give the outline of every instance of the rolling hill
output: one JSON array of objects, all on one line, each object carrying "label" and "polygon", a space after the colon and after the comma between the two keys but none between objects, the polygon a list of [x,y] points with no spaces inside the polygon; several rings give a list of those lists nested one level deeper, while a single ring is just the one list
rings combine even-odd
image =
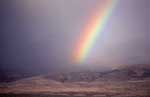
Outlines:
[{"label": "rolling hill", "polygon": [[78,72],[61,73],[55,74],[42,75],[34,76],[17,80],[12,82],[4,83],[0,85],[0,95],[1,93],[8,94],[12,93],[15,94],[35,94],[62,95],[67,95],[67,97],[74,95],[83,95],[86,97],[92,95],[90,96],[95,96],[99,97],[103,96],[104,97],[115,96],[113,97],[120,96],[120,97],[127,96],[140,96],[150,96],[150,66],[148,65],[133,65],[131,66],[127,66],[112,70],[103,72],[86,71]]}]

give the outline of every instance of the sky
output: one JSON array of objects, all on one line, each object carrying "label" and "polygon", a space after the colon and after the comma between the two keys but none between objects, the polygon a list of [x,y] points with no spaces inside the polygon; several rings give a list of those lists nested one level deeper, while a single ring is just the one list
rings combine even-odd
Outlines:
[{"label": "sky", "polygon": [[101,12],[97,11],[99,7],[103,5],[105,0],[0,0],[0,51],[0,64],[2,68],[12,68],[22,70],[33,70],[42,71],[46,70],[51,71],[63,68],[63,69],[72,68],[76,66],[80,67],[99,68],[107,67],[114,68],[118,66],[129,64],[150,64],[150,28],[150,0],[118,0],[117,3],[112,11],[102,32],[97,38],[95,42],[92,46],[86,58],[83,63],[75,63],[73,57],[72,59],[72,54],[76,52],[75,47],[80,35],[84,29],[87,23],[89,23],[91,15],[96,11],[100,13]]}]

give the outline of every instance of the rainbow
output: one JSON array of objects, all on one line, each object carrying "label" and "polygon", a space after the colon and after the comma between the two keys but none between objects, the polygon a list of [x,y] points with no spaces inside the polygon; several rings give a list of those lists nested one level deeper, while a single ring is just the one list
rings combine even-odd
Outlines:
[{"label": "rainbow", "polygon": [[83,63],[88,56],[88,53],[89,55],[91,49],[96,41],[99,35],[100,35],[104,28],[113,11],[114,7],[116,6],[117,0],[104,0],[103,5],[101,5],[100,9],[95,12],[90,19],[90,23],[89,21],[86,26],[80,36],[78,40],[77,45],[76,45],[74,54],[73,54],[75,62],[79,63]]}]

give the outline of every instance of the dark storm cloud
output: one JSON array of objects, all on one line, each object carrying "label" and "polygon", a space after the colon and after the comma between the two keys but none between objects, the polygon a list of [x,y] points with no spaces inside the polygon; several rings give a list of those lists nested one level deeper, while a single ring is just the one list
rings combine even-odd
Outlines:
[{"label": "dark storm cloud", "polygon": [[[71,54],[72,54],[78,36],[81,32],[89,20],[89,16],[104,0],[1,0],[0,2],[2,6],[0,7],[2,12],[0,20],[1,20],[1,48],[0,52],[1,54],[1,65],[6,67],[21,68],[38,68],[50,70],[54,68],[60,68],[74,65],[72,62]],[[104,64],[136,64],[149,63],[149,36],[148,38],[149,30],[149,0],[120,0],[116,8],[113,13],[112,17],[109,19],[109,23],[104,31],[106,34],[96,42],[95,47],[92,49],[88,62],[94,66],[94,64],[101,66]],[[114,65],[108,65],[111,66],[116,66]]]}]

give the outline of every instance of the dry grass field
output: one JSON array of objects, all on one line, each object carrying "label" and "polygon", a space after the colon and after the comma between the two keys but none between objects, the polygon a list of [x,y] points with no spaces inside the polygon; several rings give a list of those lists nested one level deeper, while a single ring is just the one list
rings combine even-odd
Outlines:
[{"label": "dry grass field", "polygon": [[54,75],[53,76],[47,75],[42,75],[36,76],[20,79],[19,80],[0,84],[0,97],[150,97],[150,72],[148,66],[143,67],[134,68],[136,67],[127,67],[122,69],[109,71],[110,72],[104,72],[100,73],[94,72],[82,72],[62,74]]}]

